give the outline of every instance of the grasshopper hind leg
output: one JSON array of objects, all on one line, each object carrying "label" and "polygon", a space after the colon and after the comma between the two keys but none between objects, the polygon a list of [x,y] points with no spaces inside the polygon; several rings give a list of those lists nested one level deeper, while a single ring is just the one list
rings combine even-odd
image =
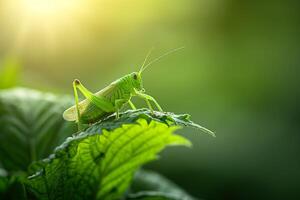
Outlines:
[{"label": "grasshopper hind leg", "polygon": [[97,107],[104,111],[108,113],[114,111],[114,107],[112,103],[105,99],[105,98],[98,96],[95,95],[83,86],[78,79],[76,79],[73,81],[73,85],[75,101],[77,115],[78,129],[81,130],[85,127],[85,124],[82,123],[78,100],[78,96],[77,89],[93,104]]},{"label": "grasshopper hind leg", "polygon": [[76,119],[78,128],[79,132],[80,131],[84,129],[84,125],[81,122],[80,112],[79,107],[79,100],[77,90],[77,84],[80,83],[79,80],[75,79],[73,82],[73,86],[74,94],[75,102],[77,117],[77,121]]}]

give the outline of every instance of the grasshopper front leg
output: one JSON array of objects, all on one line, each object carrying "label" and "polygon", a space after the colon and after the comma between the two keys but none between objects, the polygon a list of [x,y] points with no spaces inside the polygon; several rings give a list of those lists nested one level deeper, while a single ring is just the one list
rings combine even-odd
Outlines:
[{"label": "grasshopper front leg", "polygon": [[[123,105],[128,102],[130,101],[129,99],[129,101],[125,99],[116,99],[115,102],[116,118],[117,120],[119,117],[119,111],[122,106]],[[131,103],[133,106],[132,102]]]},{"label": "grasshopper front leg", "polygon": [[136,110],[136,108],[134,104],[133,104],[131,100],[128,100],[128,102],[130,106],[133,110]]},{"label": "grasshopper front leg", "polygon": [[143,98],[146,102],[151,111],[153,111],[153,109],[149,101],[153,102],[158,109],[158,110],[162,112],[163,111],[161,107],[153,97],[147,94],[139,92],[140,91],[135,90],[135,94],[141,98]]}]

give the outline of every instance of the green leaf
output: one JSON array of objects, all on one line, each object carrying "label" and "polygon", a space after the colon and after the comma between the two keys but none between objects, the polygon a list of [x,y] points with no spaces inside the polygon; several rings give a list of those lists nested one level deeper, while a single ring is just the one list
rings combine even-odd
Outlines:
[{"label": "green leaf", "polygon": [[135,175],[133,182],[130,188],[130,193],[127,197],[126,199],[131,200],[135,199],[146,200],[194,200],[196,199],[185,192],[185,191],[169,180],[162,176],[157,173],[151,171],[139,170]]},{"label": "green leaf", "polygon": [[187,199],[177,198],[175,195],[175,197],[171,194],[160,192],[152,191],[146,192],[141,192],[134,194],[131,195],[126,198],[126,200],[189,200]]},{"label": "green leaf", "polygon": [[152,192],[142,192],[128,196],[126,199],[127,200],[182,200],[184,199],[177,198],[173,196],[170,194],[168,194],[160,192],[154,192],[150,191]]},{"label": "green leaf", "polygon": [[0,199],[20,200],[23,200],[27,199],[26,196],[25,188],[23,183],[26,178],[26,175],[23,173],[10,174],[10,176],[6,170],[0,168]]},{"label": "green leaf", "polygon": [[18,89],[4,90],[0,90],[0,162],[7,171],[26,171],[31,162],[47,157],[53,150],[60,143],[75,130],[74,124],[66,122],[62,119],[61,115],[64,109],[71,105],[71,100],[63,96],[56,96],[52,94],[40,92],[31,89],[17,88]]},{"label": "green leaf", "polygon": [[0,194],[2,194],[5,190],[6,192],[6,190],[8,186],[8,184],[7,171],[1,168],[0,169]]},{"label": "green leaf", "polygon": [[[152,120],[167,124],[168,125],[176,125],[186,127],[190,127],[198,129],[215,137],[215,133],[206,128],[198,124],[197,124],[190,120],[190,115],[186,114],[176,114],[169,112],[163,112],[153,111],[153,112],[148,109],[143,108],[145,109],[132,110],[128,110],[122,113],[120,119],[118,120],[114,120],[116,115],[112,115],[102,120],[95,124],[102,124],[101,127],[106,127],[111,129],[114,128],[118,127],[123,124],[126,123],[131,124],[129,123],[134,123],[137,119],[142,118],[148,121],[149,122]],[[91,126],[88,131],[93,131],[97,130],[98,126]]]},{"label": "green leaf", "polygon": [[41,199],[94,199],[109,200],[118,199],[123,196],[131,181],[136,170],[144,164],[157,158],[157,154],[169,145],[178,145],[191,146],[190,142],[181,136],[172,133],[181,126],[191,126],[199,129],[199,126],[190,121],[188,115],[177,115],[169,113],[156,112],[152,114],[149,110],[145,109],[140,110],[130,111],[121,114],[120,118],[116,120],[114,115],[107,118],[93,125],[77,135],[67,138],[65,142],[55,150],[54,154],[40,163],[41,170],[30,177],[28,184],[29,190]]}]

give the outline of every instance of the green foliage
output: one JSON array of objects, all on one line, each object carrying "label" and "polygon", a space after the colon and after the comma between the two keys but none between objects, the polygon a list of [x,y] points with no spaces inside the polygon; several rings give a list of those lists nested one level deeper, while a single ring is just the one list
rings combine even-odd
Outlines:
[{"label": "green foliage", "polygon": [[130,193],[127,198],[128,199],[146,199],[157,200],[161,199],[180,200],[184,199],[185,200],[193,200],[194,198],[189,195],[183,190],[173,183],[162,176],[156,173],[151,171],[139,170],[135,175],[134,180],[130,188]]},{"label": "green foliage", "polygon": [[6,170],[0,168],[0,193],[4,192],[6,190],[8,183],[7,177],[7,173]]},{"label": "green foliage", "polygon": [[179,127],[175,126],[171,126],[152,120],[149,124],[145,119],[139,118],[136,123],[128,124],[124,124],[117,128],[108,126],[106,122],[94,125],[93,127],[65,141],[48,160],[44,161],[43,170],[31,177],[30,185],[38,191],[39,196],[48,199],[89,199],[94,197],[105,200],[120,198],[127,188],[132,178],[135,171],[143,164],[156,158],[156,154],[168,145],[190,145],[189,141],[178,135],[172,133]]},{"label": "green foliage", "polygon": [[5,169],[9,171],[17,171],[19,170],[26,171],[29,164],[33,162],[48,156],[59,143],[66,137],[74,132],[75,128],[73,124],[64,121],[61,116],[61,111],[70,105],[70,99],[62,96],[56,96],[52,94],[39,92],[34,90],[17,88],[19,89],[6,90],[2,90],[0,94],[0,161]]},{"label": "green foliage", "polygon": [[[70,106],[72,101],[67,97],[44,93],[28,89],[20,89],[4,90],[0,92],[0,167],[5,168],[0,170],[0,197],[12,199],[97,199],[105,200],[124,199],[162,200],[193,199],[177,186],[156,174],[142,171],[135,173],[143,164],[156,159],[158,155],[165,147],[177,145],[191,146],[190,142],[183,137],[173,133],[179,128],[185,126],[197,128],[213,135],[210,131],[190,121],[188,114],[178,115],[172,113],[158,112],[153,113],[147,109],[129,110],[120,114],[120,118],[116,119],[114,114],[92,125],[82,132],[78,133],[74,131],[75,124],[63,121],[61,114],[66,107]],[[32,175],[26,178],[28,174]]]}]

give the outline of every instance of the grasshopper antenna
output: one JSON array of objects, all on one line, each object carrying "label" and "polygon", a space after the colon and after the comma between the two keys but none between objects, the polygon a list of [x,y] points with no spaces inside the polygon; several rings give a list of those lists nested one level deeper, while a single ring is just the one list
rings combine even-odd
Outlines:
[{"label": "grasshopper antenna", "polygon": [[141,74],[144,69],[144,67],[146,63],[147,60],[151,54],[154,48],[153,46],[148,52],[141,67],[139,71],[139,74]]},{"label": "grasshopper antenna", "polygon": [[[183,47],[176,48],[165,53],[149,62],[145,67],[143,63],[143,65],[141,69],[140,68],[140,73],[142,72],[148,67],[152,64],[158,61],[162,58],[173,53],[182,49],[186,47],[182,46]],[[146,58],[149,56],[147,54],[147,57]],[[146,59],[144,60],[146,61]]]}]

